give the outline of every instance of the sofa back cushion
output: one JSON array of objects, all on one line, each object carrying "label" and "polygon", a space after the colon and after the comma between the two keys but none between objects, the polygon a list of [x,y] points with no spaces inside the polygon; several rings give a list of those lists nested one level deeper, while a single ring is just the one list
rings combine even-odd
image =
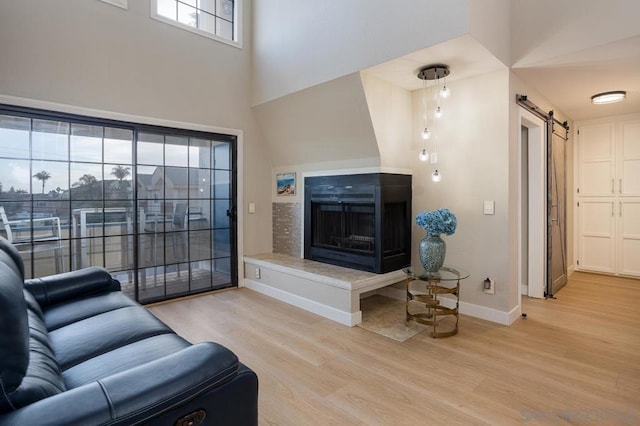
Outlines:
[{"label": "sofa back cushion", "polygon": [[0,414],[14,410],[65,390],[58,364],[53,353],[40,308],[33,296],[23,290],[23,281],[12,260],[6,252],[0,251]]},{"label": "sofa back cushion", "polygon": [[4,252],[8,255],[12,262],[8,263],[12,266],[17,269],[21,279],[24,281],[25,276],[23,259],[18,251],[8,240],[1,236],[0,237],[0,250]]},{"label": "sofa back cushion", "polygon": [[[23,294],[22,283],[15,270],[6,263],[9,259],[7,254],[3,252],[0,255],[0,379],[0,400],[5,400],[4,395],[19,386],[26,372],[29,359],[29,336],[27,308]],[[0,404],[3,409],[5,404]]]}]

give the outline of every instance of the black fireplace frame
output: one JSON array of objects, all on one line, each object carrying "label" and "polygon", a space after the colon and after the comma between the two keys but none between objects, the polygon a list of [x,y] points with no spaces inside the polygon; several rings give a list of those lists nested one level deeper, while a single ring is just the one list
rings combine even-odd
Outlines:
[{"label": "black fireplace frame", "polygon": [[[385,273],[397,270],[409,265],[411,261],[411,215],[412,179],[411,175],[384,173],[305,177],[304,258],[345,267],[377,273]],[[313,244],[313,232],[312,215],[319,204],[338,206],[374,205],[374,228],[373,249],[369,254],[364,251]]]}]

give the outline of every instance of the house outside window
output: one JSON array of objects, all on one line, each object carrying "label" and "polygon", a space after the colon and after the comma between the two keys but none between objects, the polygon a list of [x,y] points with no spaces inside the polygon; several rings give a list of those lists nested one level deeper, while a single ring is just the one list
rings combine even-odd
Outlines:
[{"label": "house outside window", "polygon": [[240,26],[241,18],[241,0],[151,0],[151,17],[174,26],[238,47],[242,47],[240,38],[241,30]]},{"label": "house outside window", "polygon": [[23,259],[26,278],[40,277],[92,266],[104,267],[121,283],[123,292],[135,300],[148,303],[237,285],[237,225],[235,220],[236,196],[236,137],[231,135],[154,126],[10,106],[0,104],[0,234],[15,246]]}]

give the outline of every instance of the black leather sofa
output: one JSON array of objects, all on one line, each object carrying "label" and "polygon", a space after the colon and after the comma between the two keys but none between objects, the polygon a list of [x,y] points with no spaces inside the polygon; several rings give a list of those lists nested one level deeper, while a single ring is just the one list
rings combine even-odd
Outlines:
[{"label": "black leather sofa", "polygon": [[216,343],[191,344],[176,334],[147,310],[120,293],[120,284],[101,268],[92,268],[24,281],[24,266],[17,250],[0,236],[0,425],[128,425],[132,424],[193,425],[256,425],[258,415],[258,379],[254,372],[242,364],[230,350]]}]

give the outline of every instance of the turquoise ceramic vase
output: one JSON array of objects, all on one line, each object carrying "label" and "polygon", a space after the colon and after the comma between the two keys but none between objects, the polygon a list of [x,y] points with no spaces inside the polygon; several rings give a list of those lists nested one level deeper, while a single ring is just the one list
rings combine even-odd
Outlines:
[{"label": "turquoise ceramic vase", "polygon": [[419,255],[422,265],[427,272],[436,272],[443,266],[446,252],[446,245],[439,235],[428,235],[420,241],[419,248]]}]

